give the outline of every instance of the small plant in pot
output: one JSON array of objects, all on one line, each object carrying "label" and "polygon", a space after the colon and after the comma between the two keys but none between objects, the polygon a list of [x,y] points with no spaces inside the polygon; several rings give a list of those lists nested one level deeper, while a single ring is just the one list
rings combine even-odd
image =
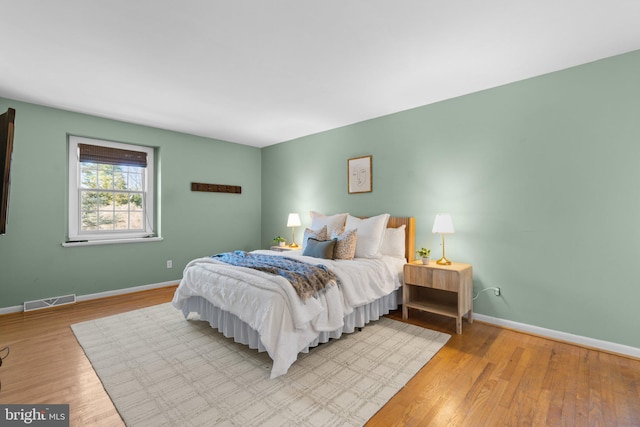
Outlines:
[{"label": "small plant in pot", "polygon": [[430,254],[431,250],[423,247],[419,250],[415,252],[422,258],[422,262],[424,265],[428,265],[430,260]]},{"label": "small plant in pot", "polygon": [[278,236],[274,238],[273,241],[279,245],[277,246],[284,246],[286,241],[286,239],[280,236]]}]

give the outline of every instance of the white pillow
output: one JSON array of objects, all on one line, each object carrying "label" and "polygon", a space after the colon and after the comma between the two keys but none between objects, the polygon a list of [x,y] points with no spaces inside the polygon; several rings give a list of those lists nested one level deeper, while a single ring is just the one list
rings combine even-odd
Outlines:
[{"label": "white pillow", "polygon": [[328,216],[314,211],[310,211],[311,220],[311,224],[309,228],[313,230],[319,230],[326,225],[328,235],[334,234],[334,232],[339,234],[343,233],[348,213],[338,214]]},{"label": "white pillow", "polygon": [[381,254],[397,258],[405,258],[405,240],[406,234],[405,230],[406,226],[404,224],[397,228],[386,228],[380,250]]},{"label": "white pillow", "polygon": [[345,226],[345,230],[357,229],[357,239],[355,255],[356,258],[376,258],[381,256],[380,249],[387,224],[390,214],[383,214],[365,219],[361,219],[348,215]]}]

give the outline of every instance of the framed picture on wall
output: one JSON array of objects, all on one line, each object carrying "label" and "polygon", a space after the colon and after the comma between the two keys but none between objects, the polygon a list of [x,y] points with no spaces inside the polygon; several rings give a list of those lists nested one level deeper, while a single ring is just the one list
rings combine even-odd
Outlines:
[{"label": "framed picture on wall", "polygon": [[355,158],[348,159],[348,194],[372,192],[372,156],[364,156]]}]

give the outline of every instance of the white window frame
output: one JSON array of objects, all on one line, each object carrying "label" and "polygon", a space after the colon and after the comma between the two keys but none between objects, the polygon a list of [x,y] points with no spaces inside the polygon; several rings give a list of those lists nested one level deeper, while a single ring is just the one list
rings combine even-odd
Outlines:
[{"label": "white window frame", "polygon": [[[154,152],[154,147],[134,145],[69,135],[69,157],[68,161],[69,171],[69,183],[68,198],[69,202],[68,213],[68,240],[64,246],[71,245],[75,243],[118,243],[126,241],[135,241],[155,236],[154,197],[155,193]],[[78,144],[86,144],[128,150],[144,152],[147,154],[147,165],[144,178],[144,230],[135,232],[118,230],[106,230],[98,232],[81,231],[81,212],[80,195],[81,173]]]}]

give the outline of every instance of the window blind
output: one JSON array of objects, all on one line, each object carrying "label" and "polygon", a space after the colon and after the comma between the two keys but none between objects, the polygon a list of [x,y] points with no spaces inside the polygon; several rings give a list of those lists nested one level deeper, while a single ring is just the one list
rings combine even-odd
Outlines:
[{"label": "window blind", "polygon": [[113,148],[112,147],[98,146],[86,144],[78,144],[79,152],[79,162],[87,162],[107,164],[129,166],[147,167],[147,154],[143,152]]}]

